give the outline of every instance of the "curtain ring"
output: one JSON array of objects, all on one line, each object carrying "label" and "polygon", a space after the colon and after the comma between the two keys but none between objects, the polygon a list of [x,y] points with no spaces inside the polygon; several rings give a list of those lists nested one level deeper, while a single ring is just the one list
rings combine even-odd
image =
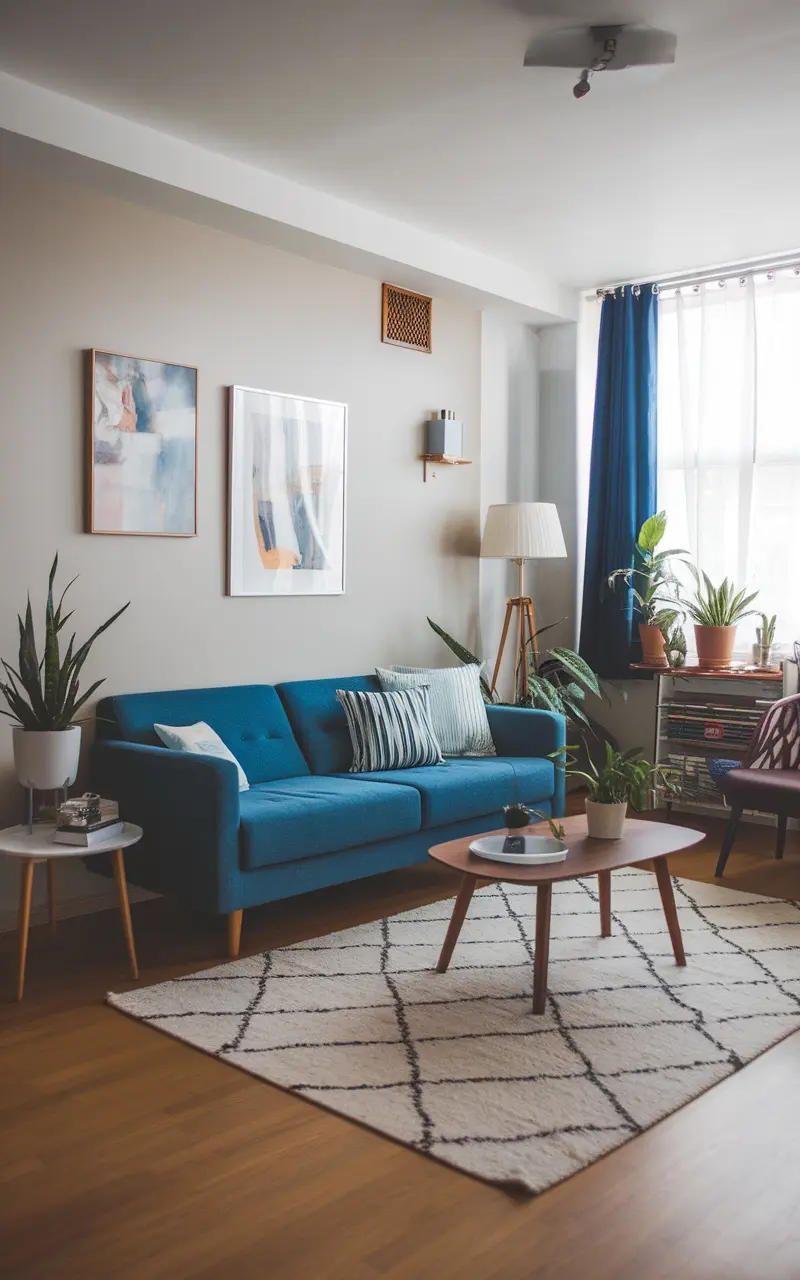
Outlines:
[{"label": "curtain ring", "polygon": [[659,295],[659,287],[657,283],[653,283],[651,287],[653,295]]},{"label": "curtain ring", "polygon": [[724,279],[720,279],[717,283],[720,288],[724,289],[727,287],[727,283]]},{"label": "curtain ring", "polygon": [[636,284],[632,286],[632,293],[634,297],[639,297],[641,293],[640,285]]},{"label": "curtain ring", "polygon": [[775,273],[772,271],[768,271],[766,274],[767,281],[772,282],[775,277]]},{"label": "curtain ring", "polygon": [[742,275],[739,279],[739,283],[740,287],[742,287],[746,286],[747,282],[747,277],[743,276]]}]

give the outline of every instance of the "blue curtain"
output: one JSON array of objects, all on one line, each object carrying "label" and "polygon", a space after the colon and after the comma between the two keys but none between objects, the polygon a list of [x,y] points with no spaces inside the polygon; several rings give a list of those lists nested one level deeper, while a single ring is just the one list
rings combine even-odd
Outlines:
[{"label": "blue curtain", "polygon": [[591,461],[580,653],[600,675],[611,678],[630,677],[629,663],[640,658],[636,615],[632,594],[621,585],[613,590],[606,585],[609,572],[633,563],[633,548],[641,523],[656,511],[658,297],[650,284],[634,288],[628,286],[606,296],[602,304]]}]

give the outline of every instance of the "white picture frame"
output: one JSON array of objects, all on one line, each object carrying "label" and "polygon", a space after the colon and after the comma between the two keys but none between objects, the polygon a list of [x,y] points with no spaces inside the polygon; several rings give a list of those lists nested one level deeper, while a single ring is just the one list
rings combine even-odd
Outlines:
[{"label": "white picture frame", "polygon": [[347,406],[342,403],[236,385],[229,388],[228,596],[298,596],[343,594],[345,590]]}]

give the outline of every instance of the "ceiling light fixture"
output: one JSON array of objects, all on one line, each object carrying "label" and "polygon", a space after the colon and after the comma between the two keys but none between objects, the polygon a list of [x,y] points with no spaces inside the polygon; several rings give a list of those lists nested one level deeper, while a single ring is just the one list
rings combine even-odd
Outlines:
[{"label": "ceiling light fixture", "polygon": [[576,99],[584,98],[590,91],[590,76],[598,72],[607,70],[614,58],[617,50],[617,43],[616,38],[610,37],[605,39],[602,53],[593,58],[589,67],[582,69],[579,80],[573,88],[573,94]]},{"label": "ceiling light fixture", "polygon": [[675,63],[677,39],[675,34],[638,24],[618,24],[572,28],[547,33],[534,39],[526,51],[524,65],[531,68],[554,67],[575,68],[581,73],[572,90],[575,99],[581,99],[590,92],[592,75],[602,71],[617,71],[632,67],[654,67]]}]

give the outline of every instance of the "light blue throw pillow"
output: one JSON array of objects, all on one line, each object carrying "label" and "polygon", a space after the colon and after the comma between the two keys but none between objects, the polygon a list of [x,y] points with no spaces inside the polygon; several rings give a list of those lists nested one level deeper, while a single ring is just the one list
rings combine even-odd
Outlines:
[{"label": "light blue throw pillow", "polygon": [[240,792],[249,790],[249,781],[240,763],[212,728],[206,722],[198,722],[189,726],[173,726],[154,724],[154,730],[165,746],[172,749],[207,755],[233,762],[237,767]]},{"label": "light blue throw pillow", "polygon": [[480,685],[481,666],[471,664],[453,668],[431,669],[405,667],[377,668],[376,673],[384,691],[394,691],[428,685],[433,728],[445,756],[487,757],[497,755],[490,728]]}]

